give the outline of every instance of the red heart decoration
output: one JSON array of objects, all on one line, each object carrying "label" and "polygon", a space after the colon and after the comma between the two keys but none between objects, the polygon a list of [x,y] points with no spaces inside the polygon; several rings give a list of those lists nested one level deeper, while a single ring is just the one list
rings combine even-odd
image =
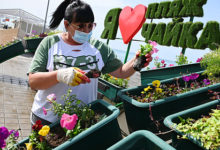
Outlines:
[{"label": "red heart decoration", "polygon": [[146,20],[145,16],[146,10],[147,12],[147,7],[141,4],[138,4],[133,10],[131,7],[127,6],[121,11],[119,18],[119,26],[122,36],[123,40],[125,44],[129,43],[131,40],[141,28],[145,21]]}]

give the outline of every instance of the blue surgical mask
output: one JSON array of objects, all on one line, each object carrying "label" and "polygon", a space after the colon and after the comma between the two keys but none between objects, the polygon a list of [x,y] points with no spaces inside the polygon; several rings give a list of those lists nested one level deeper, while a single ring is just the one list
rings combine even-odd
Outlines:
[{"label": "blue surgical mask", "polygon": [[91,37],[92,33],[92,31],[88,33],[83,32],[76,30],[75,29],[75,33],[73,37],[72,35],[73,40],[77,42],[77,43],[81,43],[82,44],[86,42],[88,42]]}]

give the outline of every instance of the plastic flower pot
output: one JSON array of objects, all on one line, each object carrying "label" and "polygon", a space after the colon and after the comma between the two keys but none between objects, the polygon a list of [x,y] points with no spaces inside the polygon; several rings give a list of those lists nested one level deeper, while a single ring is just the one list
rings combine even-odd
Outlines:
[{"label": "plastic flower pot", "polygon": [[26,49],[28,49],[28,51],[33,52],[35,52],[38,46],[43,39],[44,38],[37,38],[33,39],[26,39],[25,41],[26,45]]},{"label": "plastic flower pot", "polygon": [[141,85],[145,85],[152,82],[152,81],[157,80],[163,80],[175,77],[181,76],[183,74],[197,72],[202,71],[205,69],[201,68],[200,63],[194,63],[192,64],[183,65],[179,66],[175,66],[163,68],[149,70],[145,71],[141,71]]},{"label": "plastic flower pot", "polygon": [[[162,99],[156,100],[155,102],[145,103],[139,102],[126,94],[127,92],[131,94],[132,95],[140,95],[142,90],[147,87],[147,85],[121,90],[118,94],[123,101],[124,109],[129,132],[133,132],[139,130],[149,130],[155,133],[158,131],[158,130],[151,116],[153,116],[153,119],[162,122],[165,117],[171,114],[190,108],[210,101],[208,95],[208,90],[211,90],[220,91],[220,83],[217,84],[208,86],[197,89],[184,93]],[[161,84],[168,83],[173,83],[177,81],[174,79],[168,79],[166,80],[161,81]],[[165,126],[164,131],[168,130]],[[180,81],[180,85],[183,84]],[[161,125],[164,123],[160,123]]]},{"label": "plastic flower pot", "polygon": [[151,132],[144,130],[139,130],[129,135],[117,143],[107,149],[108,150],[175,150],[174,148],[158,137]]},{"label": "plastic flower pot", "polygon": [[[121,102],[120,98],[117,95],[120,90],[124,89],[124,88],[117,86],[103,79],[99,78],[98,87],[98,92],[105,96],[109,99],[114,102]],[[101,99],[103,97],[102,95]]]},{"label": "plastic flower pot", "polygon": [[5,62],[3,61],[7,61],[7,60],[19,55],[24,54],[24,48],[21,41],[18,42],[13,44],[0,50],[0,63]]},{"label": "plastic flower pot", "polygon": [[[119,109],[113,106],[102,100],[97,100],[91,103],[91,108],[95,111],[100,111],[108,115],[106,118],[97,123],[81,133],[75,136],[74,138],[70,139],[64,143],[53,149],[56,150],[65,150],[80,149],[85,150],[89,149],[94,150],[102,150],[106,149],[117,142],[122,139],[122,138],[119,126],[117,119],[117,117],[119,114]],[[29,138],[25,139],[18,144],[23,145],[25,144],[23,143],[28,143]],[[59,122],[53,124],[49,126],[52,128],[57,126],[61,126]]]},{"label": "plastic flower pot", "polygon": [[220,99],[218,100],[217,100],[204,104],[198,106],[173,114],[165,118],[164,123],[167,127],[174,130],[175,132],[175,134],[173,134],[172,141],[173,146],[177,146],[182,148],[180,149],[196,149],[191,147],[195,146],[200,147],[200,149],[205,149],[200,141],[193,137],[189,134],[186,135],[187,136],[188,140],[187,141],[191,140],[190,141],[195,144],[194,145],[186,144],[181,143],[181,140],[177,140],[177,134],[180,135],[185,135],[184,133],[177,130],[175,127],[174,123],[176,124],[180,123],[180,119],[177,117],[181,116],[184,119],[190,118],[197,119],[201,118],[201,115],[209,115],[207,114],[211,112],[211,109],[216,109],[217,105],[220,105]]}]

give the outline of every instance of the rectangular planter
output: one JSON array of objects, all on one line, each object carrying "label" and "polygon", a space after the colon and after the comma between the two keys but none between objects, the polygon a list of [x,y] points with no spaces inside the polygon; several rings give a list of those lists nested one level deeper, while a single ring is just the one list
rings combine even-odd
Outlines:
[{"label": "rectangular planter", "polygon": [[26,49],[27,49],[31,52],[35,52],[38,46],[43,39],[44,38],[37,38],[35,39],[26,39],[25,41],[26,45]]},{"label": "rectangular planter", "polygon": [[175,150],[174,148],[158,137],[151,132],[144,130],[139,130],[129,135],[120,141],[109,148],[106,150]]},{"label": "rectangular planter", "polygon": [[100,93],[102,94],[112,101],[115,102],[121,102],[120,98],[117,95],[120,90],[124,89],[124,88],[117,86],[103,79],[99,78],[98,85],[98,91],[100,95]]},{"label": "rectangular planter", "polygon": [[[189,147],[189,143],[188,145],[184,144],[181,144],[177,138],[177,134],[179,135],[183,135],[185,134],[179,131],[175,128],[174,123],[178,124],[180,121],[178,117],[180,116],[184,119],[189,118],[197,119],[201,118],[201,115],[206,115],[211,112],[211,109],[216,109],[217,105],[220,105],[220,99],[205,104],[182,111],[171,115],[165,118],[164,123],[167,127],[174,130],[176,134],[173,135],[172,140],[172,144],[176,146],[177,145],[181,145],[182,149],[184,149],[182,148],[188,149],[193,147]],[[189,135],[187,135],[188,140],[189,140],[195,144],[199,147],[203,149],[205,149],[202,145],[200,141],[196,139]],[[220,150],[220,147],[219,148]]]},{"label": "rectangular planter", "polygon": [[7,60],[19,55],[24,54],[24,48],[21,41],[20,41],[16,43],[4,48],[0,50],[0,63],[5,62],[3,61],[7,61]]},{"label": "rectangular planter", "polygon": [[[55,150],[65,150],[80,149],[85,150],[89,149],[94,150],[102,150],[106,149],[117,142],[122,139],[122,138],[119,126],[117,119],[117,117],[119,114],[119,110],[115,107],[102,100],[97,100],[91,103],[91,108],[95,111],[97,110],[102,112],[109,116],[107,116],[107,117],[76,136],[74,138],[70,139],[64,143],[54,149]],[[19,143],[20,145],[24,145],[24,143],[27,143],[29,139],[27,138]],[[52,129],[54,126],[60,126],[59,122],[57,122],[49,126],[51,126]]]},{"label": "rectangular planter", "polygon": [[179,66],[175,66],[163,68],[156,69],[144,71],[139,72],[141,73],[141,85],[145,85],[152,82],[152,81],[157,80],[163,80],[180,76],[183,74],[187,74],[195,72],[203,71],[205,69],[201,68],[200,63],[194,63],[192,64],[183,65]]},{"label": "rectangular planter", "polygon": [[[128,89],[121,90],[118,94],[121,98],[123,102],[126,118],[127,123],[129,131],[132,132],[139,130],[149,130],[153,132],[157,132],[157,129],[150,117],[150,113],[149,109],[151,109],[152,115],[154,119],[154,120],[158,120],[162,122],[165,117],[169,115],[201,104],[207,102],[208,98],[208,90],[213,90],[220,91],[220,83],[214,85],[212,85],[194,90],[184,93],[173,96],[158,100],[154,102],[148,103],[143,103],[139,102],[125,94],[128,92],[133,95],[140,95],[141,91],[143,91],[143,89],[147,87],[147,85],[143,86],[136,87]],[[172,83],[176,81],[173,79],[169,79],[167,80],[161,81],[161,84],[168,83]]]}]

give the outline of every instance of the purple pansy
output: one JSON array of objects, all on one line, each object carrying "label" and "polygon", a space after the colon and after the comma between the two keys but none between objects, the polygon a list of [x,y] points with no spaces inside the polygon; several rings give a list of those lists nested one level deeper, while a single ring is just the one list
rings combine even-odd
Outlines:
[{"label": "purple pansy", "polygon": [[18,138],[19,136],[19,132],[16,130],[11,130],[9,133],[9,135],[14,134],[14,137]]},{"label": "purple pansy", "polygon": [[2,140],[7,139],[8,135],[9,137],[9,132],[7,128],[2,126],[1,128],[0,126],[0,139],[4,139]]},{"label": "purple pansy", "polygon": [[0,147],[1,149],[5,147],[6,145],[6,144],[5,140],[0,138]]},{"label": "purple pansy", "polygon": [[192,81],[193,80],[196,80],[199,76],[200,75],[196,73],[192,73],[190,77]]},{"label": "purple pansy", "polygon": [[186,82],[187,82],[191,79],[190,76],[183,76],[182,79]]},{"label": "purple pansy", "polygon": [[209,85],[210,84],[210,80],[208,79],[204,79],[203,81],[205,85]]}]

